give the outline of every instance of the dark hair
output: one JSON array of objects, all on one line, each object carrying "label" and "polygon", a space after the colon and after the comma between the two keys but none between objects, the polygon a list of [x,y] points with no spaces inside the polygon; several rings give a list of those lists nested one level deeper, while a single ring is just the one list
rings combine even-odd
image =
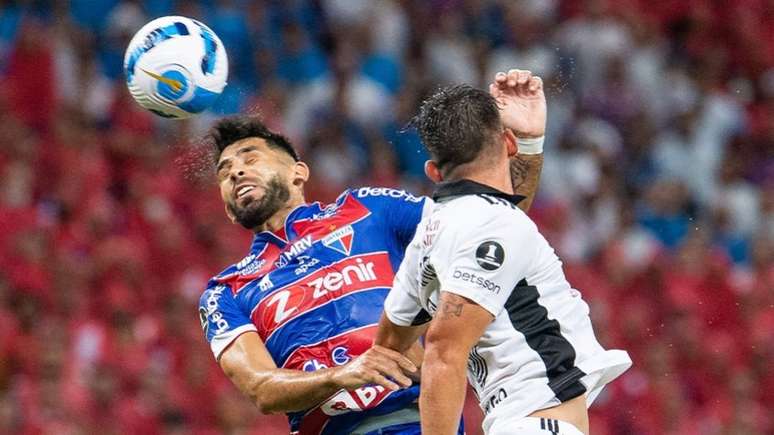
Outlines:
[{"label": "dark hair", "polygon": [[501,127],[499,112],[496,101],[488,92],[466,85],[456,85],[441,88],[423,102],[418,114],[411,123],[417,127],[423,143],[433,159],[442,171],[446,172],[458,166],[473,161],[486,146],[490,144]]},{"label": "dark hair", "polygon": [[264,139],[270,147],[284,151],[296,161],[300,160],[298,153],[288,139],[284,136],[269,129],[258,117],[249,115],[238,115],[220,119],[212,127],[208,135],[215,149],[214,158],[217,163],[221,154],[225,148],[243,139],[255,137]]}]

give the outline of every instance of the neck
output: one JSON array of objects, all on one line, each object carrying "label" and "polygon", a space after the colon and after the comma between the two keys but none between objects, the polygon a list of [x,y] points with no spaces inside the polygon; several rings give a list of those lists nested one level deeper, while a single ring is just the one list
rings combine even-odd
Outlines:
[{"label": "neck", "polygon": [[514,194],[513,187],[510,176],[508,159],[494,165],[494,167],[490,165],[477,165],[472,167],[460,168],[462,170],[453,171],[447,181],[453,181],[461,179],[468,179],[491,187],[509,194]]},{"label": "neck", "polygon": [[284,206],[273,215],[263,224],[253,229],[256,234],[265,231],[275,232],[283,228],[286,220],[288,216],[294,209],[303,204],[305,204],[305,200],[303,196],[298,196],[294,195],[291,199],[286,202]]}]

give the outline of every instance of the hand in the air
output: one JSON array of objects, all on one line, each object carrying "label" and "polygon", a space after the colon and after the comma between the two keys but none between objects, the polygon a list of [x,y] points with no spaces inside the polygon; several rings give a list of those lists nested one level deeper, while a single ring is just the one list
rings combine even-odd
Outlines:
[{"label": "hand in the air", "polygon": [[512,69],[507,72],[498,72],[493,83],[489,84],[489,92],[497,101],[504,127],[511,129],[518,138],[530,138],[539,137],[545,135],[546,115],[546,101],[541,78],[525,70]]}]

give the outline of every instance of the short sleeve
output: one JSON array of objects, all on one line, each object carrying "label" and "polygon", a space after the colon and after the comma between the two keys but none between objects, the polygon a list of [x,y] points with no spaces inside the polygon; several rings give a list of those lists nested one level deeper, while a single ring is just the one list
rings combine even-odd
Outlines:
[{"label": "short sleeve", "polygon": [[392,323],[401,326],[417,326],[429,322],[432,317],[421,306],[419,300],[419,286],[417,270],[423,265],[418,265],[418,243],[412,243],[407,250],[406,255],[394,279],[393,286],[385,300],[384,309],[385,314]]},{"label": "short sleeve", "polygon": [[245,313],[241,311],[230,288],[224,284],[220,284],[215,281],[211,281],[200,299],[199,310],[200,321],[206,338],[216,359],[219,359],[223,351],[240,335],[246,332],[257,330]]},{"label": "short sleeve", "polygon": [[515,213],[493,213],[489,215],[476,214],[468,219],[458,219],[442,232],[434,244],[430,257],[438,275],[441,291],[446,291],[468,298],[488,311],[494,316],[498,315],[518,282],[525,278],[533,261],[538,243],[537,227],[518,209]]},{"label": "short sleeve", "polygon": [[362,187],[351,191],[353,195],[370,209],[378,211],[386,221],[387,227],[394,236],[399,247],[402,251],[409,245],[423,216],[429,209],[433,202],[430,198],[414,195],[403,190],[381,187]]}]

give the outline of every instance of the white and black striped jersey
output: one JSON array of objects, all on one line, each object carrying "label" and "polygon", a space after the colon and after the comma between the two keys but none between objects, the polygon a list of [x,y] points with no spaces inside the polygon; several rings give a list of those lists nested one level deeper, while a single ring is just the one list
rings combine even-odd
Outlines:
[{"label": "white and black striped jersey", "polygon": [[473,301],[488,311],[495,317],[468,356],[468,377],[476,392],[486,416],[484,422],[485,431],[500,416],[524,416],[586,393],[589,406],[605,385],[625,371],[632,364],[628,354],[620,350],[605,350],[596,340],[589,317],[589,309],[578,291],[572,288],[565,278],[560,260],[534,224],[516,205],[520,198],[468,180],[443,184],[433,197],[437,202],[421,222],[396,276],[393,288],[385,301],[385,313],[393,323],[403,326],[416,325],[429,321],[435,313],[440,290],[457,294]]}]

